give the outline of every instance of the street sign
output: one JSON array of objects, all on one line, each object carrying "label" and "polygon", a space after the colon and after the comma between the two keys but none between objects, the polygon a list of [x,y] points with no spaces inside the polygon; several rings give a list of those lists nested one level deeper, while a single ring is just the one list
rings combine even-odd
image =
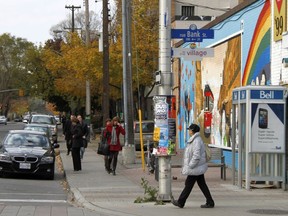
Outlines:
[{"label": "street sign", "polygon": [[214,57],[214,49],[212,48],[192,48],[194,49],[188,48],[174,48],[172,49],[173,53],[172,56],[175,57],[182,57],[185,59],[190,60],[194,60],[196,61],[201,60],[205,57]]},{"label": "street sign", "polygon": [[202,42],[203,39],[213,39],[214,37],[214,30],[212,29],[171,29],[171,38],[175,38],[182,39],[186,42]]}]

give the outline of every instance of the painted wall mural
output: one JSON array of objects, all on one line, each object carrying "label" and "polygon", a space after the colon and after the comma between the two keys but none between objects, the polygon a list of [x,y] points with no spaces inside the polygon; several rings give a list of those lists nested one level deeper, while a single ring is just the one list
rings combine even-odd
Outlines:
[{"label": "painted wall mural", "polygon": [[[201,135],[205,143],[209,143],[221,146],[231,147],[231,121],[232,99],[232,90],[237,87],[245,85],[269,85],[271,81],[270,59],[271,45],[271,5],[269,0],[260,0],[238,12],[233,16],[215,26],[215,38],[211,41],[202,43],[201,46],[209,46],[209,42],[214,49],[215,56],[212,58],[205,58],[200,62],[187,61],[181,60],[180,98],[180,105],[178,113],[178,139],[179,149],[184,148],[188,139],[188,134],[187,127],[192,123],[196,123],[200,125],[201,129]],[[241,26],[241,18],[245,22],[243,34],[236,29],[237,23]],[[229,37],[229,31],[232,36]]]},{"label": "painted wall mural", "polygon": [[243,75],[242,82],[242,86],[249,85],[269,85],[271,82],[271,72],[270,68],[271,56],[270,58],[271,48],[271,6],[270,1],[265,1],[265,3],[257,21],[248,53],[248,57],[247,57]]}]

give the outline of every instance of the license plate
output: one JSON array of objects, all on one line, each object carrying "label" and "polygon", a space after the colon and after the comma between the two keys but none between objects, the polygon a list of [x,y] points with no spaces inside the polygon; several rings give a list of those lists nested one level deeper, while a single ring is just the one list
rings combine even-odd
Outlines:
[{"label": "license plate", "polygon": [[20,169],[31,169],[31,164],[29,163],[20,163],[19,166]]},{"label": "license plate", "polygon": [[151,139],[152,137],[152,135],[144,135],[144,138],[147,139]]}]

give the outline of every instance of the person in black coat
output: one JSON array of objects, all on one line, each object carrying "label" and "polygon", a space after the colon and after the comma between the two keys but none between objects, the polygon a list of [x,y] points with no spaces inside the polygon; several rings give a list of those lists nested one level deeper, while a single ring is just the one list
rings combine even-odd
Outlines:
[{"label": "person in black coat", "polygon": [[83,145],[82,137],[83,135],[81,124],[80,124],[78,119],[74,116],[72,119],[72,156],[74,171],[79,171],[82,169],[81,166],[80,150]]},{"label": "person in black coat", "polygon": [[71,134],[72,128],[72,118],[76,117],[73,115],[71,115],[70,118],[65,121],[65,126],[63,131],[64,137],[65,135],[66,145],[67,150],[67,154],[68,156],[71,150],[72,144],[72,132]]},{"label": "person in black coat", "polygon": [[80,150],[80,156],[82,160],[84,155],[85,149],[86,147],[87,149],[88,143],[89,129],[87,124],[83,119],[81,115],[78,115],[77,118],[78,119],[80,124],[82,128],[83,137],[82,135],[82,137],[83,145]]}]

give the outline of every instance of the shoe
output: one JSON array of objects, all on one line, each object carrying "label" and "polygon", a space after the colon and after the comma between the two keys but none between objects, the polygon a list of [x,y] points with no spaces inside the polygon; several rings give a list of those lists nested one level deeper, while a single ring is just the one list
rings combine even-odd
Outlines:
[{"label": "shoe", "polygon": [[112,172],[115,177],[116,173],[116,172],[113,170]]},{"label": "shoe", "polygon": [[206,204],[199,206],[202,208],[214,208],[214,205],[216,204],[212,203],[208,204],[210,203],[206,203]]},{"label": "shoe", "polygon": [[180,207],[178,208],[183,208],[184,206],[179,205],[178,201],[176,200],[172,197],[171,199],[171,203],[175,206]]},{"label": "shoe", "polygon": [[113,171],[110,169],[105,168],[106,172],[109,174]]}]

